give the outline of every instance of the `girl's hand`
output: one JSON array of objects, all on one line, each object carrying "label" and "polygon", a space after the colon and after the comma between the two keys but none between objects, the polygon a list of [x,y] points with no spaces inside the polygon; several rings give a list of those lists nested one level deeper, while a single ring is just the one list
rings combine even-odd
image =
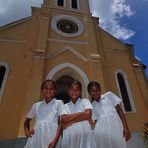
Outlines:
[{"label": "girl's hand", "polygon": [[94,130],[95,128],[96,121],[93,121],[91,117],[88,121],[91,126],[91,129]]},{"label": "girl's hand", "polygon": [[33,129],[31,129],[30,134],[33,135],[35,134],[35,130]]},{"label": "girl's hand", "polygon": [[124,128],[123,131],[123,135],[126,141],[127,141],[131,138],[131,134],[128,128]]},{"label": "girl's hand", "polygon": [[68,116],[64,114],[65,115],[60,116],[60,123],[64,124],[66,119],[64,119]]},{"label": "girl's hand", "polygon": [[33,136],[35,132],[34,129],[31,129],[31,131],[27,130],[25,130],[25,135],[28,139],[28,137],[32,137],[32,134]]},{"label": "girl's hand", "polygon": [[26,138],[31,137],[30,131],[25,131],[25,136],[28,137]]},{"label": "girl's hand", "polygon": [[54,140],[52,141],[51,142],[48,147],[49,148],[55,148],[55,141]]}]

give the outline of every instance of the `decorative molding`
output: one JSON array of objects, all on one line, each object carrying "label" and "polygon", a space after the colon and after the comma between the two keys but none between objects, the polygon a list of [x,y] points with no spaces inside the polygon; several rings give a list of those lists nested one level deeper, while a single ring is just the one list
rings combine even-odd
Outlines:
[{"label": "decorative molding", "polygon": [[115,78],[118,90],[120,97],[121,99],[122,97],[119,84],[117,76],[118,73],[121,73],[124,79],[127,90],[127,92],[129,96],[129,100],[131,105],[132,111],[130,112],[126,112],[124,106],[124,105],[122,102],[123,110],[125,113],[135,113],[136,112],[136,108],[135,105],[131,91],[129,84],[127,74],[126,76],[125,72],[121,71],[123,70],[117,69],[114,74],[115,74]]},{"label": "decorative molding", "polygon": [[90,54],[90,58],[91,56],[90,60],[93,62],[95,62],[100,63],[101,57],[99,54]]},{"label": "decorative molding", "polygon": [[101,61],[101,56],[98,54],[90,54],[90,58],[87,58],[81,54],[76,50],[70,46],[65,46],[65,47],[57,49],[47,54],[42,50],[34,50],[33,53],[33,58],[38,59],[50,59],[67,51],[71,52],[73,54],[79,58],[81,60],[85,62],[89,62],[88,61],[100,63]]},{"label": "decorative molding", "polygon": [[48,59],[53,58],[53,57],[58,55],[67,51],[69,51],[75,55],[80,59],[83,61],[87,62],[89,60],[81,54],[70,46],[65,46],[65,47],[58,49],[55,50],[49,54],[47,54],[45,58]]},{"label": "decorative molding", "polygon": [[89,43],[87,42],[81,41],[69,40],[65,40],[53,38],[48,38],[48,41],[58,42],[67,43],[76,44],[83,45],[87,45]]},{"label": "decorative molding", "polygon": [[134,63],[132,64],[137,71],[143,71],[143,69],[142,65],[137,63]]},{"label": "decorative molding", "polygon": [[70,46],[65,46],[65,47],[57,49],[52,52],[48,54],[47,54],[42,50],[34,50],[33,53],[33,58],[38,59],[49,59],[54,57],[67,51],[69,51],[80,59],[85,62],[88,62],[90,60],[88,59],[81,54]]},{"label": "decorative molding", "polygon": [[142,67],[142,65],[138,63],[133,63],[133,66],[136,67]]},{"label": "decorative molding", "polygon": [[18,43],[26,43],[28,41],[25,40],[21,40],[17,39],[13,40],[15,39],[0,39],[0,42],[5,42]]},{"label": "decorative molding", "polygon": [[124,52],[128,50],[126,49],[120,49],[108,48],[103,48],[104,51],[111,52]]},{"label": "decorative molding", "polygon": [[33,58],[36,59],[45,59],[46,55],[45,56],[45,51],[43,50],[34,50],[33,53]]}]

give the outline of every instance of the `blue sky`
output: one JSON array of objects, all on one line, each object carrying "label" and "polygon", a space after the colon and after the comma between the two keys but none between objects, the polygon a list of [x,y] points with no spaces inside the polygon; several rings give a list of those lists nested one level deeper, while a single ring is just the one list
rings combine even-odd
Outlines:
[{"label": "blue sky", "polygon": [[[148,0],[90,0],[90,4],[93,15],[99,17],[101,22],[100,24],[102,28],[103,28],[109,32],[114,36],[122,41],[122,42],[135,45],[134,46],[135,55],[144,65],[148,66]],[[146,75],[148,79],[148,68],[146,70]]]},{"label": "blue sky", "polygon": [[[148,0],[89,0],[90,4],[91,11],[93,15],[99,17],[101,27],[109,32],[114,36],[122,41],[122,42],[132,44],[134,45],[135,52],[135,56],[139,59],[140,59],[142,63],[148,66],[148,12]],[[0,26],[7,24],[20,19],[31,15],[31,6],[36,6],[40,7],[43,0],[0,0]],[[148,69],[147,67],[146,71],[147,79],[148,77]]]}]

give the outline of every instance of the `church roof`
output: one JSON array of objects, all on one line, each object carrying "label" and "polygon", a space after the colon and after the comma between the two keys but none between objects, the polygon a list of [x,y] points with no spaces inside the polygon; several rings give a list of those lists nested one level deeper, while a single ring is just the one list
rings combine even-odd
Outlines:
[{"label": "church roof", "polygon": [[15,21],[7,24],[0,27],[0,31],[8,28],[14,26],[18,24],[23,23],[31,19],[33,17],[30,16],[28,17],[26,17]]}]

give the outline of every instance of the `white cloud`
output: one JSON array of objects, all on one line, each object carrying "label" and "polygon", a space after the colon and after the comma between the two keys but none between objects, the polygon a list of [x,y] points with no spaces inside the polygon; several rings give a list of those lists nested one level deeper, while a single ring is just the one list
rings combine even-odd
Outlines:
[{"label": "white cloud", "polygon": [[101,22],[105,22],[112,18],[113,15],[109,12],[111,12],[110,8],[112,1],[113,0],[89,0],[91,5],[90,6],[91,11],[93,16],[95,16],[99,17]]},{"label": "white cloud", "polygon": [[135,32],[131,30],[120,24],[120,20],[123,16],[128,17],[132,16],[134,13],[131,9],[129,5],[127,3],[126,5],[126,0],[105,0],[100,1],[96,0],[90,0],[91,4],[91,9],[93,16],[95,16],[99,17],[101,27],[109,32],[117,38],[122,40],[126,40],[133,36],[135,33]]},{"label": "white cloud", "polygon": [[109,33],[110,31],[115,37],[119,39],[126,40],[128,39],[136,33],[134,32],[133,31],[128,29],[123,26],[121,26],[115,19],[110,25],[108,31],[109,29]]},{"label": "white cloud", "polygon": [[125,3],[127,1],[125,0],[113,0],[113,4],[111,5],[111,9],[112,13],[116,15],[116,14],[120,16],[118,17],[128,16],[129,17],[133,15],[134,13],[135,12],[131,11],[130,6]]}]

